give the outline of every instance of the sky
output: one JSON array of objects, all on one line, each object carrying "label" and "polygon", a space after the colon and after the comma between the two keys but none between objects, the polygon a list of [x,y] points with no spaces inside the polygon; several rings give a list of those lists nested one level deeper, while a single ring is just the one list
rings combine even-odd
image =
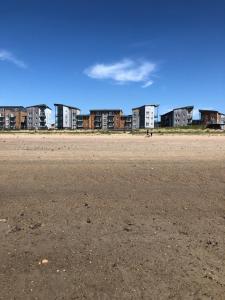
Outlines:
[{"label": "sky", "polygon": [[25,106],[44,103],[53,108],[55,103],[62,103],[79,107],[82,113],[88,113],[89,109],[98,108],[122,108],[125,113],[131,113],[132,107],[148,104],[160,104],[160,115],[176,107],[191,105],[195,105],[195,117],[198,118],[197,109],[216,109],[225,113],[225,0],[219,0],[47,0],[0,0],[0,105],[21,105]]}]

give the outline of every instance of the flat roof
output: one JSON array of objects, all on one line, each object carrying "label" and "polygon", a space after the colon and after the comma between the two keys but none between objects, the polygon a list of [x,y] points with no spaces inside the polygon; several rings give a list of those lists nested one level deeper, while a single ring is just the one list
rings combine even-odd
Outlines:
[{"label": "flat roof", "polygon": [[143,105],[138,107],[132,108],[132,110],[139,109],[144,107],[149,106],[159,107],[159,104],[145,104],[147,105]]},{"label": "flat roof", "polygon": [[28,106],[25,108],[39,107],[39,108],[42,107],[47,108],[51,110],[52,110],[50,107],[45,104],[39,104],[37,105]]},{"label": "flat roof", "polygon": [[0,106],[0,109],[16,109],[25,110],[25,107],[21,106]]},{"label": "flat roof", "polygon": [[118,111],[122,112],[122,109],[120,109],[116,108],[118,109],[113,108],[115,109],[111,109],[105,108],[107,109],[90,109],[90,112],[97,112],[101,111],[99,112],[108,111]]},{"label": "flat roof", "polygon": [[79,108],[68,105],[57,103],[55,103],[54,106],[64,106],[72,109],[81,110]]}]

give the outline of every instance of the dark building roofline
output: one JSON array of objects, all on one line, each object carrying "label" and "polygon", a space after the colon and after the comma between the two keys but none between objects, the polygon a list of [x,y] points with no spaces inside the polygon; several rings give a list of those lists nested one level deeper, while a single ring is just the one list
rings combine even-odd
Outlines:
[{"label": "dark building roofline", "polygon": [[161,115],[160,114],[161,117],[164,116],[168,115],[173,113],[174,110],[172,110],[168,112]]},{"label": "dark building roofline", "polygon": [[200,109],[199,112],[202,113],[206,112],[207,113],[218,113],[220,115],[225,116],[225,113],[222,113],[216,110],[208,110]]},{"label": "dark building roofline", "polygon": [[147,105],[143,105],[138,107],[132,108],[132,110],[140,109],[146,106],[150,106],[159,107],[159,104],[145,104]]},{"label": "dark building roofline", "polygon": [[183,107],[179,107],[172,110],[168,112],[161,115],[161,116],[165,116],[172,113],[176,110],[183,109],[192,109],[193,111],[194,106],[185,106]]},{"label": "dark building roofline", "polygon": [[185,107],[179,107],[172,110],[174,111],[180,109],[194,109],[194,106],[183,106]]},{"label": "dark building roofline", "polygon": [[77,115],[77,117],[81,116],[82,117],[90,117],[90,115],[88,114],[81,114]]},{"label": "dark building roofline", "polygon": [[115,109],[91,109],[88,111],[92,112],[96,112],[111,111],[117,111],[122,112],[122,109],[117,109],[113,108]]},{"label": "dark building roofline", "polygon": [[45,104],[41,104],[37,105],[27,106],[26,108],[38,107],[38,108],[42,107],[47,108],[51,110],[52,110],[50,107]]},{"label": "dark building roofline", "polygon": [[200,109],[199,111],[200,113],[204,112],[208,112],[221,114],[219,111],[215,110],[208,110]]},{"label": "dark building roofline", "polygon": [[0,109],[16,109],[25,110],[25,107],[21,106],[0,106]]},{"label": "dark building roofline", "polygon": [[79,110],[80,112],[80,109],[79,108],[67,105],[58,103],[55,103],[54,106],[63,106],[73,109]]}]

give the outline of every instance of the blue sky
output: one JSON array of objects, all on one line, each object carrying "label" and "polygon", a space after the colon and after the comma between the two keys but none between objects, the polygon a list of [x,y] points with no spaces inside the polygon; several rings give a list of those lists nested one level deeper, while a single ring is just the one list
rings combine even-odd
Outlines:
[{"label": "blue sky", "polygon": [[128,114],[132,108],[143,104],[160,103],[160,114],[178,106],[193,105],[197,108],[213,108],[225,112],[225,0],[219,0],[67,0],[55,1],[29,0],[0,0],[0,105],[28,105],[45,103],[53,107],[54,102],[63,103],[80,107],[83,113],[87,113],[90,108],[107,107],[121,108]]}]

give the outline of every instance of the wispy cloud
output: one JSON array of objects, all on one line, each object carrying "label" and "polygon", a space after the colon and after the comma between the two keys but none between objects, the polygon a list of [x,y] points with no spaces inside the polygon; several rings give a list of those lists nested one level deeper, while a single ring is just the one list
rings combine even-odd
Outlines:
[{"label": "wispy cloud", "polygon": [[148,81],[141,86],[144,88],[151,86],[153,83],[153,82],[154,81],[150,80]]},{"label": "wispy cloud", "polygon": [[6,50],[0,49],[0,61],[6,61],[12,63],[21,68],[27,68],[27,65],[23,61],[18,59],[10,52]]},{"label": "wispy cloud", "polygon": [[110,79],[119,84],[124,84],[132,82],[135,83],[142,83],[142,87],[144,88],[148,87],[154,83],[150,78],[155,70],[157,65],[148,61],[136,61],[129,59],[123,59],[123,60],[115,63],[109,64],[96,64],[88,68],[84,71],[86,75],[91,78],[98,79]]}]

